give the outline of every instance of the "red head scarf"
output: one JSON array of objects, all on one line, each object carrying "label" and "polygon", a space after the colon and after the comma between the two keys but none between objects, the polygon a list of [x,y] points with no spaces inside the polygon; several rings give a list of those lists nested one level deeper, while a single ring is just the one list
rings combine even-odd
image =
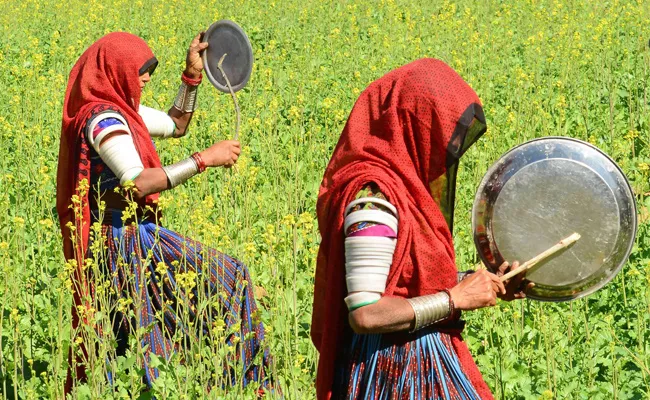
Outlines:
[{"label": "red head scarf", "polygon": [[[368,182],[375,182],[391,203],[397,207],[399,216],[399,233],[395,252],[384,295],[408,298],[431,294],[456,285],[457,275],[452,237],[447,221],[430,192],[430,184],[447,172],[466,148],[484,132],[485,123],[480,102],[476,94],[456,72],[439,60],[421,59],[393,71],[371,84],[357,100],[326,170],[320,189],[317,207],[319,227],[322,238],[317,263],[311,337],[320,354],[317,378],[317,394],[319,399],[330,399],[336,359],[347,318],[347,311],[343,300],[346,295],[344,259],[344,208]],[[464,370],[483,399],[492,397],[465,345],[460,338],[460,331],[451,331],[453,342]],[[474,130],[474,123],[484,126],[473,137],[465,137]]]},{"label": "red head scarf", "polygon": [[[64,252],[66,259],[75,258],[74,248],[78,249],[76,256],[79,262],[83,256],[88,240],[90,214],[88,206],[87,195],[80,198],[81,209],[78,216],[84,219],[75,221],[71,198],[76,194],[79,183],[84,179],[90,182],[90,166],[87,142],[83,131],[87,122],[96,114],[108,110],[119,112],[126,119],[139,154],[145,168],[160,167],[160,162],[146,127],[137,112],[139,106],[141,91],[139,84],[139,76],[155,67],[157,62],[151,50],[143,40],[131,33],[117,32],[104,36],[88,48],[77,61],[70,74],[64,102],[62,128],[57,176],[57,208],[64,241]],[[76,225],[76,244],[71,242],[69,229],[65,226],[70,222]],[[157,194],[146,197],[146,203],[151,203],[156,199]]]}]

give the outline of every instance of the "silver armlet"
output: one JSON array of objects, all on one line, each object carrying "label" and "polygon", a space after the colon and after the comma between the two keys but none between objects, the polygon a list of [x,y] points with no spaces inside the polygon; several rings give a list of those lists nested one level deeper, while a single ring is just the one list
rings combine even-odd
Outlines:
[{"label": "silver armlet", "polygon": [[408,299],[407,300],[413,308],[415,315],[415,323],[413,328],[410,332],[414,332],[425,327],[441,321],[447,318],[451,313],[449,295],[445,292],[440,292],[433,295],[422,296]]},{"label": "silver armlet", "polygon": [[198,173],[199,169],[196,163],[192,157],[190,157],[181,161],[171,165],[162,167],[167,176],[172,188],[173,188],[183,183]]},{"label": "silver armlet", "polygon": [[184,82],[181,82],[176,98],[175,98],[173,106],[180,111],[187,113],[192,112],[196,109],[196,103],[198,88],[198,86],[192,86],[188,85]]}]

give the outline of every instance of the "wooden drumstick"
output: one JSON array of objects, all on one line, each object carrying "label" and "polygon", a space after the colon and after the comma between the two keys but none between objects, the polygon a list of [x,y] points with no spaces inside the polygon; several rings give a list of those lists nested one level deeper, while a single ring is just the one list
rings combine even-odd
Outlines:
[{"label": "wooden drumstick", "polygon": [[500,277],[501,283],[531,268],[538,263],[543,260],[574,243],[581,238],[581,235],[577,233],[574,233],[568,237],[563,239],[555,245],[543,252],[521,265],[517,268]]}]

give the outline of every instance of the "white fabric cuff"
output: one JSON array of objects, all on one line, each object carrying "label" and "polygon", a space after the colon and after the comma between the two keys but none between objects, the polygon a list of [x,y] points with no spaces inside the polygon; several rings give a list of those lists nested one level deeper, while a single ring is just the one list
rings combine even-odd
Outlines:
[{"label": "white fabric cuff", "polygon": [[150,136],[155,137],[166,138],[173,137],[176,129],[176,126],[172,118],[166,113],[140,104],[138,112],[146,126],[149,132]]}]

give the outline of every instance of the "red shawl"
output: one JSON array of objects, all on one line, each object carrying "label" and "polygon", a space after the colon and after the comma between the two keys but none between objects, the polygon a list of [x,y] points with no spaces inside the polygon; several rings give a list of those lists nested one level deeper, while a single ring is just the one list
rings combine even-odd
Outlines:
[{"label": "red shawl", "polygon": [[[446,221],[429,191],[429,183],[445,173],[449,143],[463,113],[469,108],[481,104],[476,94],[460,76],[442,61],[431,59],[421,59],[395,70],[371,84],[357,100],[326,170],[320,189],[317,206],[319,227],[322,238],[317,261],[311,337],[320,354],[316,386],[318,399],[330,399],[337,355],[339,351],[347,318],[347,311],[343,300],[346,295],[344,260],[344,208],[367,182],[373,181],[397,208],[399,215],[399,233],[393,262],[384,295],[408,298],[431,294],[456,285],[457,273],[452,236]],[[482,398],[491,399],[491,394],[458,331],[451,330],[452,340],[465,372]]]},{"label": "red shawl", "polygon": [[[88,242],[90,223],[90,212],[88,202],[88,190],[79,190],[79,184],[84,180],[90,184],[90,169],[89,150],[84,131],[85,124],[96,114],[108,110],[119,112],[126,119],[139,154],[145,168],[153,168],[160,167],[160,162],[146,127],[137,112],[141,94],[139,79],[141,68],[156,62],[154,55],[143,40],[129,33],[118,32],[106,35],[93,44],[82,54],[70,73],[64,103],[57,178],[57,208],[63,239],[64,255],[67,260],[76,259],[78,267],[82,265]],[[79,268],[74,275],[75,287],[74,300],[77,305],[82,304],[80,299],[89,294],[89,287]],[[73,327],[78,326],[78,318],[75,307],[73,307]],[[151,195],[144,200],[150,204],[157,200],[158,195]],[[69,222],[74,226],[74,241],[68,226]]]}]

